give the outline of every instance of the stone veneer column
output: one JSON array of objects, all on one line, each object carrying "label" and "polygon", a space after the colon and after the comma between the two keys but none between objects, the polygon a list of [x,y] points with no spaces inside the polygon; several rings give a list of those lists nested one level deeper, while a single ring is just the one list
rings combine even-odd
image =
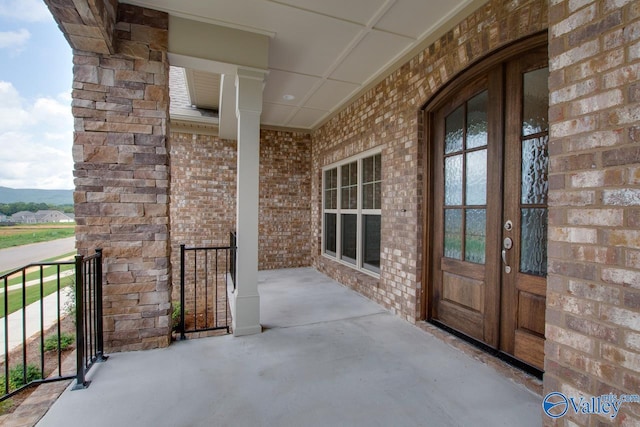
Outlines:
[{"label": "stone veneer column", "polygon": [[98,246],[104,249],[105,262],[104,315],[105,345],[109,351],[134,350],[168,346],[170,335],[169,186],[168,125],[168,62],[167,58],[168,16],[164,13],[120,3],[115,28],[115,54],[74,50],[73,114],[75,118],[74,153],[76,190],[74,194],[77,226],[76,232],[77,246],[80,253],[89,255]]},{"label": "stone veneer column", "polygon": [[259,200],[260,120],[262,105],[262,95],[265,73],[239,69],[236,79],[238,130],[237,205],[237,262],[236,289],[233,295],[232,311],[234,336],[261,333],[260,316],[260,300],[257,288],[258,256],[258,222]]},{"label": "stone veneer column", "polygon": [[115,50],[115,28],[118,6],[118,0],[43,0],[72,48],[86,52],[106,54],[113,54]]}]

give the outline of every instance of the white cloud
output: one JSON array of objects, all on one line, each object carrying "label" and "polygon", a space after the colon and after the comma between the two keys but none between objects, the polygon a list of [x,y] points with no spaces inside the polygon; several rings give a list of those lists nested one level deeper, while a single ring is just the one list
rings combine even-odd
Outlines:
[{"label": "white cloud", "polygon": [[55,128],[72,128],[73,124],[70,103],[66,103],[64,104],[52,98],[40,98],[35,101],[31,113],[35,121],[46,124]]},{"label": "white cloud", "polygon": [[27,110],[22,107],[23,102],[18,92],[12,84],[8,82],[0,81],[0,128],[2,133],[18,130],[28,125],[34,121]]},{"label": "white cloud", "polygon": [[25,29],[21,29],[17,31],[12,31],[0,32],[0,48],[8,48],[14,51],[19,51],[23,49],[26,45],[31,35],[29,31]]},{"label": "white cloud", "polygon": [[0,185],[15,188],[25,188],[64,189],[73,188],[72,179],[73,162],[70,155],[71,149],[66,150],[48,145],[45,141],[40,142],[34,141],[34,135],[23,132],[19,133],[0,133],[0,146],[3,152],[0,162]]},{"label": "white cloud", "polygon": [[73,168],[72,154],[73,128],[73,118],[68,100],[69,94],[60,95],[57,99],[44,97],[29,102],[21,98],[18,92],[11,83],[0,81],[0,185],[16,188],[73,188],[72,172]]},{"label": "white cloud", "polygon": [[53,20],[53,18],[47,7],[42,0],[0,0],[0,16],[4,16],[10,18],[22,21],[31,22],[40,22]]}]

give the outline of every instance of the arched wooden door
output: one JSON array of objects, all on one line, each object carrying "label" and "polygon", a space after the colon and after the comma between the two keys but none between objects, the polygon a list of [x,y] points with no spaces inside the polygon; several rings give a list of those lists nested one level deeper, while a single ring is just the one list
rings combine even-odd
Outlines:
[{"label": "arched wooden door", "polygon": [[431,231],[431,288],[429,306],[429,319],[459,332],[505,355],[540,370],[544,362],[544,344],[546,277],[548,126],[548,76],[546,47],[538,47],[516,57],[501,61],[488,68],[449,93],[427,112],[431,129],[429,145],[431,150],[433,177],[432,197],[433,205]]}]

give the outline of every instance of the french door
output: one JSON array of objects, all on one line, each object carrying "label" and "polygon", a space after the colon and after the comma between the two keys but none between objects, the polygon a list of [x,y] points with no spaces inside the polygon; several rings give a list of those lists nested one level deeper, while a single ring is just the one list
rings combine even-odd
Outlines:
[{"label": "french door", "polygon": [[431,111],[433,175],[433,223],[431,247],[432,284],[429,315],[431,319],[539,370],[543,370],[545,317],[546,271],[548,128],[548,73],[546,48],[540,48],[493,66],[451,94]]}]

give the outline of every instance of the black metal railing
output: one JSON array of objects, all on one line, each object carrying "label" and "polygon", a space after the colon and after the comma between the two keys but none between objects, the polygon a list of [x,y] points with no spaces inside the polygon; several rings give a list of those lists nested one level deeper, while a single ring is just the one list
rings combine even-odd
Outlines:
[{"label": "black metal railing", "polygon": [[185,339],[187,333],[223,330],[230,332],[227,290],[230,280],[235,283],[236,256],[235,233],[231,233],[229,246],[203,247],[188,247],[184,244],[180,245],[180,318],[179,323],[180,339]]},{"label": "black metal railing", "polygon": [[102,249],[97,249],[94,255],[86,257],[80,255],[76,256],[75,264],[76,268],[76,335],[77,349],[76,368],[77,373],[75,389],[87,388],[90,382],[85,377],[87,371],[97,362],[105,361],[108,357],[104,355],[103,318],[102,293]]},{"label": "black metal railing", "polygon": [[230,270],[230,274],[233,286],[235,292],[236,286],[236,265],[237,259],[237,235],[236,231],[230,231],[230,245],[231,251]]},{"label": "black metal railing", "polygon": [[[3,291],[2,302],[4,310],[2,314],[3,353],[0,357],[0,401],[4,401],[28,387],[42,383],[76,378],[83,388],[89,385],[84,376],[93,362],[105,359],[103,354],[102,319],[102,251],[98,248],[95,254],[88,257],[76,256],[75,260],[32,264],[11,271],[0,276],[0,287]],[[75,325],[67,328],[75,332],[77,363],[76,370],[63,370],[64,341],[68,336],[63,327],[63,320],[67,315],[72,316],[75,310]],[[62,297],[67,288],[73,290],[68,297]],[[70,302],[63,304],[63,298],[67,298]]]}]

